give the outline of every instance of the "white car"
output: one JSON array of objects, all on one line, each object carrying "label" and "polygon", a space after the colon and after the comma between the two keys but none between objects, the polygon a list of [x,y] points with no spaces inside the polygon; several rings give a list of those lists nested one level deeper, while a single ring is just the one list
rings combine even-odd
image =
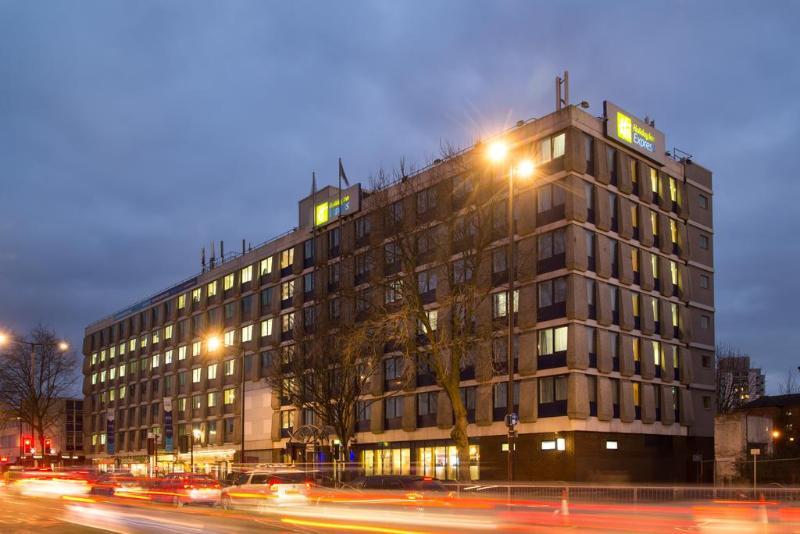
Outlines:
[{"label": "white car", "polygon": [[221,500],[224,509],[252,508],[263,510],[271,506],[306,503],[309,499],[311,485],[305,472],[297,470],[285,469],[263,471],[257,470],[241,474],[234,484],[223,489]]}]

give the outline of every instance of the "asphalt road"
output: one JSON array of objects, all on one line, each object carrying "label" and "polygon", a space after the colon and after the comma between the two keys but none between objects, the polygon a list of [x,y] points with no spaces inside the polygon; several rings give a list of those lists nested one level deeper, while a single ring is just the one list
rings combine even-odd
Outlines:
[{"label": "asphalt road", "polygon": [[232,511],[202,506],[177,507],[144,501],[94,497],[31,497],[0,489],[0,533],[93,533],[97,532],[182,534],[187,533],[297,532],[304,533],[361,532],[384,534],[409,534],[451,532],[466,534],[472,532],[672,532],[800,532],[800,508],[790,504],[772,503],[708,502],[674,503],[667,505],[593,504],[562,504],[558,502],[532,502],[514,507],[464,499],[447,506],[426,507],[411,503],[389,506],[379,502],[334,503],[272,508],[258,512]]}]

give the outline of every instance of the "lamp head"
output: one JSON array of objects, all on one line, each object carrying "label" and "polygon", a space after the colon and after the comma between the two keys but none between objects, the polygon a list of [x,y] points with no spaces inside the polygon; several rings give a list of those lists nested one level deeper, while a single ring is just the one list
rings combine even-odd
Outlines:
[{"label": "lamp head", "polygon": [[502,141],[495,141],[489,146],[488,151],[488,157],[491,161],[495,163],[499,163],[505,160],[508,151],[508,147],[506,143]]}]

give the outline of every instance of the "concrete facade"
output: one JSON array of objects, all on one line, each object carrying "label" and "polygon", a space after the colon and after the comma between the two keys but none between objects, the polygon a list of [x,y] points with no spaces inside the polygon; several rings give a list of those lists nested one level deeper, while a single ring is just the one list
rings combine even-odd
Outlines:
[{"label": "concrete facade", "polygon": [[[693,476],[692,455],[712,456],[714,424],[714,331],[712,189],[711,172],[689,160],[655,163],[604,136],[603,121],[572,106],[503,133],[518,153],[531,154],[537,161],[536,179],[517,186],[516,234],[519,301],[516,323],[520,419],[516,479],[605,480],[683,480]],[[298,344],[292,325],[303,319],[303,311],[329,292],[370,286],[368,279],[359,279],[357,258],[364,253],[383,265],[386,206],[377,205],[377,195],[363,194],[360,212],[322,228],[313,242],[310,226],[300,226],[290,233],[221,263],[184,283],[87,328],[84,343],[88,446],[99,458],[104,456],[102,440],[106,410],[123,413],[117,428],[120,452],[141,456],[145,432],[161,425],[158,405],[167,392],[175,405],[202,394],[198,412],[176,414],[176,435],[203,424],[232,425],[233,433],[218,432],[202,446],[235,449],[240,435],[237,406],[208,408],[204,403],[209,394],[234,387],[236,374],[224,377],[221,370],[234,350],[212,355],[192,349],[211,331],[229,332],[237,345],[248,326],[253,326],[252,340],[244,341],[249,385],[263,384],[268,362]],[[399,394],[399,400],[373,402],[358,424],[356,454],[367,472],[416,472],[451,479],[453,458],[449,435],[453,415],[446,395],[419,374],[415,385]],[[475,399],[469,434],[474,446],[473,478],[503,478],[505,429],[499,391],[506,379],[476,364],[474,373],[462,375],[465,397]],[[471,170],[449,173],[447,160],[410,177],[413,193],[402,198],[405,230],[412,231],[460,208],[452,202],[454,183],[485,177],[481,144],[465,152],[473,163]],[[288,434],[302,419],[274,393],[260,417],[271,425],[270,440],[252,437],[259,456],[283,457]],[[420,216],[419,191],[436,189],[436,207]],[[496,294],[504,291],[503,273],[487,267]],[[384,376],[375,378],[372,397],[382,398],[386,392]],[[491,346],[476,347],[478,362],[491,360]],[[446,293],[447,277],[440,277],[432,305]],[[563,291],[543,305],[543,291],[562,286]],[[343,320],[355,320],[351,304],[343,303]],[[489,309],[479,321],[502,323]],[[208,366],[219,364],[217,379],[208,379]],[[559,341],[550,348],[543,340],[549,335]],[[194,369],[200,369],[200,382],[190,381]],[[495,185],[502,203],[504,180]],[[312,278],[315,290],[302,291]],[[177,358],[182,346],[188,355]],[[542,151],[547,143],[550,159]]]}]

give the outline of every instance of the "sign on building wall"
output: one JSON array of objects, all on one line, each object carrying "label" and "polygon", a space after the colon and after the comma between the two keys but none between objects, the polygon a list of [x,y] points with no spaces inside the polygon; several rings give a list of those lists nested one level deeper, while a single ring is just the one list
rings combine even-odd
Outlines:
[{"label": "sign on building wall", "polygon": [[113,409],[108,409],[106,416],[106,452],[110,455],[115,453],[115,413]]},{"label": "sign on building wall", "polygon": [[163,431],[164,439],[164,447],[167,453],[173,452],[173,432],[172,409],[171,398],[165,397],[163,400],[163,408],[164,412],[163,415],[164,433]]},{"label": "sign on building wall", "polygon": [[665,137],[663,133],[644,121],[639,119],[612,103],[604,101],[604,112],[606,120],[606,136],[631,148],[662,165],[665,165]]},{"label": "sign on building wall", "polygon": [[360,208],[360,184],[356,184],[341,191],[337,188],[329,186],[324,187],[314,195],[307,197],[300,201],[300,226],[305,227],[313,225],[315,227],[326,225],[342,217],[356,213]]}]

